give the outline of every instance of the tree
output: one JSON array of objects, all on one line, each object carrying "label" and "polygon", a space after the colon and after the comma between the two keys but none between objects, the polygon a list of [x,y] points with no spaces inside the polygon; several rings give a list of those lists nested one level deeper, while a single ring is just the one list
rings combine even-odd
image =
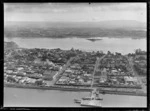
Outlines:
[{"label": "tree", "polygon": [[43,84],[43,81],[42,80],[38,80],[34,83],[37,85],[38,85],[38,86]]},{"label": "tree", "polygon": [[142,49],[136,49],[135,52],[138,56],[138,54],[141,55],[146,54],[146,52],[141,50]]},{"label": "tree", "polygon": [[15,78],[14,78],[10,76],[8,76],[7,79],[8,82],[16,82]]},{"label": "tree", "polygon": [[74,48],[72,46],[71,51],[74,51]]}]

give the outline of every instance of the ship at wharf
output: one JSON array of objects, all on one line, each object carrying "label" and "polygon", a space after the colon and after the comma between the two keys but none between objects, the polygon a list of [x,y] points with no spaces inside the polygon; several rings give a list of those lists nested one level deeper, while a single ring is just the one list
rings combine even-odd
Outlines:
[{"label": "ship at wharf", "polygon": [[84,97],[80,99],[74,99],[75,104],[76,103],[80,103],[81,106],[96,107],[102,107],[101,103],[101,99],[102,100],[104,99],[99,97],[99,93],[97,89],[93,89],[89,97]]}]

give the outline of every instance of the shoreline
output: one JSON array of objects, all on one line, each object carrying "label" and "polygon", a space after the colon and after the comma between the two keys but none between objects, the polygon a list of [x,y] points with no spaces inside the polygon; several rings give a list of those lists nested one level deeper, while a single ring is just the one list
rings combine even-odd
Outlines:
[{"label": "shoreline", "polygon": [[[146,39],[146,37],[144,36],[136,37],[138,36],[121,36],[123,37],[117,36],[92,36],[92,39],[96,39],[96,38],[100,39],[107,38],[118,38],[116,39],[121,38],[119,39],[124,38],[138,39]],[[70,36],[60,37],[62,36],[54,37],[50,36],[46,36],[42,38],[49,39],[67,39],[67,38],[71,39],[76,38],[87,39],[91,39],[91,36]],[[6,40],[5,41],[5,42],[9,39],[19,38],[21,38],[17,36],[13,37],[15,36],[8,36],[3,38],[8,39]],[[27,39],[37,39],[38,37],[38,39],[42,37],[35,36],[37,37],[27,37]],[[25,39],[25,37],[21,37],[23,39]]]},{"label": "shoreline", "polygon": [[[89,88],[85,89],[87,88],[79,88],[81,89],[77,88],[65,88],[56,86],[46,87],[32,86],[27,86],[15,84],[4,84],[4,87],[18,88],[33,89],[49,90],[53,90],[66,91],[81,92],[89,92],[93,90]],[[99,91],[102,95],[104,91],[106,93],[104,94],[109,94],[122,95],[137,96],[142,96],[146,97],[148,95],[144,93],[127,92],[121,91],[111,91],[105,90],[101,90]]]}]

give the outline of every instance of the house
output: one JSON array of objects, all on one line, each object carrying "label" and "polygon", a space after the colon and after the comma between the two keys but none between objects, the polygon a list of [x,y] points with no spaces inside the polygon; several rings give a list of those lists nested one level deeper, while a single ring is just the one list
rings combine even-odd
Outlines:
[{"label": "house", "polygon": [[60,79],[57,81],[61,82],[66,81],[66,79]]},{"label": "house", "polygon": [[137,82],[137,78],[128,76],[125,76],[124,79],[126,82],[131,83]]},{"label": "house", "polygon": [[19,82],[20,83],[24,83],[25,80],[24,79],[20,79]]},{"label": "house", "polygon": [[58,80],[62,79],[63,80],[68,80],[69,78],[70,77],[63,76]]},{"label": "house", "polygon": [[119,71],[121,71],[120,67],[118,70]]},{"label": "house", "polygon": [[102,68],[104,69],[100,72],[102,73],[106,73],[107,72],[106,68]]},{"label": "house", "polygon": [[72,80],[68,82],[71,84],[75,84],[75,81]]},{"label": "house", "polygon": [[13,73],[13,70],[6,70],[6,73],[10,74]]},{"label": "house", "polygon": [[81,78],[80,77],[79,82],[83,83],[85,81]]},{"label": "house", "polygon": [[102,68],[104,69],[101,71],[100,81],[102,79],[107,80],[107,72],[106,68]]},{"label": "house", "polygon": [[93,75],[91,74],[84,74],[84,76],[88,76],[89,77]]},{"label": "house", "polygon": [[87,83],[87,84],[91,84],[92,82],[92,80],[88,80]]},{"label": "house", "polygon": [[103,83],[107,81],[107,78],[103,77],[102,76],[99,80],[100,83]]},{"label": "house", "polygon": [[77,78],[78,79],[80,79],[82,77],[78,75]]},{"label": "house", "polygon": [[136,60],[133,62],[139,63],[141,61]]},{"label": "house", "polygon": [[22,67],[18,67],[17,70],[19,71],[25,69]]},{"label": "house", "polygon": [[76,67],[77,66],[74,65],[70,66],[70,68],[75,69]]},{"label": "house", "polygon": [[51,76],[52,71],[50,70],[46,70],[45,72],[44,70],[43,76]]},{"label": "house", "polygon": [[8,67],[4,67],[4,70],[8,69],[6,68]]},{"label": "house", "polygon": [[37,59],[34,60],[34,63],[37,64],[41,64],[43,62],[41,60],[37,58]]},{"label": "house", "polygon": [[95,74],[95,76],[100,76],[101,74],[101,72],[100,71],[96,71]]},{"label": "house", "polygon": [[16,79],[14,77],[10,76],[8,76],[7,79],[8,82],[16,82]]},{"label": "house", "polygon": [[94,76],[94,79],[100,79],[101,76]]},{"label": "house", "polygon": [[36,79],[29,79],[29,83],[35,83]]},{"label": "house", "polygon": [[112,73],[116,73],[119,72],[115,69],[111,70]]},{"label": "house", "polygon": [[90,82],[83,82],[84,85],[90,85],[92,83]]},{"label": "house", "polygon": [[22,70],[20,70],[20,72],[19,70],[17,74],[20,75],[27,75],[25,74],[27,73]]},{"label": "house", "polygon": [[35,81],[35,84],[39,86],[42,85],[43,85],[43,80],[41,79],[39,79]]},{"label": "house", "polygon": [[73,71],[69,69],[68,69],[64,71],[68,73],[73,73]]},{"label": "house", "polygon": [[50,59],[46,59],[46,63],[45,61],[44,64],[51,65],[51,66],[55,66],[55,64],[51,61],[48,60]]}]

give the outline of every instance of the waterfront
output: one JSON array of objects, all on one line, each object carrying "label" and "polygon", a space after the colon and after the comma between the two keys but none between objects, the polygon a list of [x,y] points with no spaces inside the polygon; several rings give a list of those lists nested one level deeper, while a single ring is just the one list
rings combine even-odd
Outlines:
[{"label": "waterfront", "polygon": [[[111,3],[107,5],[105,3],[99,4],[92,3],[92,4],[84,3],[86,4],[75,4],[68,3],[64,4],[50,3],[42,3],[30,4],[22,3],[12,4],[6,3],[4,6],[4,71],[4,107],[81,107],[80,105],[100,107],[146,107],[147,102],[147,52],[146,23],[147,25],[146,16],[146,3],[135,4],[129,3]],[[74,100],[82,99],[80,104],[76,104]],[[100,100],[104,99],[100,104]]]},{"label": "waterfront", "polygon": [[[78,104],[74,103],[74,99],[79,99],[83,97],[87,97],[90,93],[91,92],[70,92],[66,91],[50,90],[43,90],[31,89],[13,88],[4,87],[4,107],[80,107],[80,104]],[[117,95],[104,94],[106,95],[99,94],[101,95],[99,96],[103,98],[102,105],[102,107],[146,107],[147,102],[147,98],[142,96],[135,96]]]},{"label": "waterfront", "polygon": [[[56,48],[67,49],[71,49],[72,47],[76,49],[82,49],[87,51],[90,50],[102,50],[106,53],[109,49],[112,52],[116,52],[114,51],[120,52],[123,54],[131,53],[135,50],[133,49],[141,48],[142,50],[146,50],[146,39],[140,39],[122,38],[124,39],[116,38],[102,38],[103,40],[92,42],[86,39],[80,38],[75,38],[55,39],[48,38],[40,39],[42,38],[31,39],[13,38],[11,40],[17,43],[20,47],[29,48],[46,48],[51,49]],[[7,106],[26,107],[80,107],[80,105],[74,103],[74,99],[77,99],[88,96],[90,94],[87,92],[80,92],[52,90],[29,89],[14,88],[4,88],[4,104],[7,108]],[[102,105],[104,107],[146,107],[146,97],[135,96],[119,95],[113,95],[107,94],[103,95],[99,95],[103,98]],[[128,44],[129,48],[126,48]],[[110,46],[111,43],[111,48]]]},{"label": "waterfront", "polygon": [[104,52],[110,51],[113,52],[119,52],[123,54],[132,53],[137,49],[139,48],[143,50],[146,50],[146,37],[145,39],[141,39],[123,38],[116,38],[102,37],[98,37],[102,39],[102,40],[97,41],[93,42],[88,40],[85,38],[62,38],[64,39],[59,38],[55,39],[49,38],[21,38],[17,37],[9,39],[5,37],[4,40],[7,41],[13,41],[17,43],[20,47],[27,48],[45,48],[49,49],[60,48],[66,50],[71,49],[71,48],[84,50],[89,51],[98,51],[102,50]]}]

